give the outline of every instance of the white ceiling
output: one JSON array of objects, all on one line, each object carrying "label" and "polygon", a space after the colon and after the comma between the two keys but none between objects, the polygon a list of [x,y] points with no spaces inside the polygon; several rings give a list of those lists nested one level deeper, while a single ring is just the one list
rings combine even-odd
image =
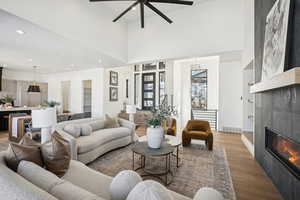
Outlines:
[{"label": "white ceiling", "polygon": [[[90,2],[92,3],[105,6],[112,10],[116,17],[120,14],[131,5],[135,2],[133,1],[113,1],[109,2]],[[158,3],[152,3],[152,6],[153,5],[167,16],[168,16],[168,12],[185,9],[188,9],[190,6],[174,4]],[[120,20],[120,21],[129,22],[133,21],[140,20],[140,7],[141,6],[137,5],[135,10],[132,10],[127,13]],[[150,9],[146,6],[145,7],[145,16],[148,17],[154,17],[152,16],[160,17]],[[195,6],[205,1],[213,1],[211,0],[194,0],[194,2],[195,3],[191,6]],[[185,0],[188,1],[193,1],[193,0]]]},{"label": "white ceiling", "polygon": [[[9,13],[0,9],[0,27],[1,31],[0,44],[0,65],[3,65],[7,68],[17,70],[32,70],[32,66],[38,66],[40,73],[48,73],[66,71],[93,68],[107,66],[121,65],[121,63],[102,54],[96,50],[65,38],[48,30],[42,28],[30,22]],[[15,32],[18,30],[22,30],[26,33],[22,35]],[[101,63],[98,62],[100,58]]]},{"label": "white ceiling", "polygon": [[[64,6],[72,11],[73,16],[66,12],[62,13],[54,12],[41,17],[42,9],[46,9],[46,4],[38,3],[32,0],[20,7],[14,6],[11,0],[2,5],[5,9],[0,9],[0,64],[10,69],[17,70],[32,70],[33,65],[38,67],[40,73],[50,73],[93,68],[104,67],[120,66],[124,65],[124,61],[115,56],[109,56],[108,51],[99,51],[108,46],[117,50],[114,43],[120,44],[126,37],[120,37],[117,35],[111,35],[108,30],[105,36],[105,30],[102,29],[103,25],[108,28],[115,28],[116,26],[112,27],[108,24],[98,23],[102,20],[108,21],[112,15],[111,21],[133,3],[133,1],[123,2],[119,1],[115,2],[98,2],[66,1]],[[188,10],[190,6],[177,5],[173,4],[152,4],[168,16],[168,12],[183,9]],[[139,5],[136,10],[132,10],[124,16],[118,23],[140,20],[140,16]],[[156,14],[145,6],[145,16],[150,17],[155,16],[161,18]],[[80,19],[83,24],[70,24],[70,20],[75,16],[79,17],[76,22]],[[108,19],[102,19],[96,14],[101,12],[109,15]],[[29,2],[38,7],[32,7],[32,15],[30,18],[30,7],[23,7],[30,5]],[[195,0],[193,6],[205,1],[214,1],[212,0]],[[59,21],[55,20],[61,14],[67,18]],[[15,30],[22,30],[26,33],[20,36]],[[62,36],[66,30],[72,30],[68,34],[64,34],[67,37]],[[116,29],[112,29],[115,33],[124,34]],[[54,9],[57,4],[53,1],[52,5]],[[73,25],[76,29],[70,29]],[[31,18],[30,21],[25,19]],[[35,20],[34,24],[31,19]],[[14,10],[9,12],[6,10]],[[16,15],[10,13],[16,13]],[[85,45],[89,43],[89,46]]]}]

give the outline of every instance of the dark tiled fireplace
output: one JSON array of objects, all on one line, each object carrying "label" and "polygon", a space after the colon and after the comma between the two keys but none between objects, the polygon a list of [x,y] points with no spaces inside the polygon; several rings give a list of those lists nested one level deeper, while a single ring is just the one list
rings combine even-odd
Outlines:
[{"label": "dark tiled fireplace", "polygon": [[282,135],[277,132],[266,127],[265,130],[265,147],[268,152],[277,159],[281,162],[281,164],[285,166],[296,178],[300,180],[300,143]]}]

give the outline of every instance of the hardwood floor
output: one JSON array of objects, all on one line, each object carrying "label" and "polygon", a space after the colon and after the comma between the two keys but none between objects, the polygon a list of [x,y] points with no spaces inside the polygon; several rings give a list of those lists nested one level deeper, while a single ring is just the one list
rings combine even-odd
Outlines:
[{"label": "hardwood floor", "polygon": [[[235,191],[236,192],[237,200],[281,200],[283,199],[271,181],[260,166],[254,159],[248,151],[244,145],[241,140],[241,134],[233,133],[228,133],[216,132],[214,135],[214,139],[215,145],[221,145],[225,148],[233,182]],[[145,135],[145,127],[138,128],[136,133],[140,136]]]},{"label": "hardwood floor", "polygon": [[3,138],[8,138],[8,132],[6,131],[0,131],[0,139]]}]

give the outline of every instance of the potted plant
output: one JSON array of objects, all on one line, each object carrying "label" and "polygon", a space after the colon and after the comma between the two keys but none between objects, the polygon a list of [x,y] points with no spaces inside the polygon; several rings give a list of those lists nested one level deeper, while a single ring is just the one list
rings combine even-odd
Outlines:
[{"label": "potted plant", "polygon": [[4,96],[1,100],[4,104],[4,107],[12,107],[13,105],[14,100],[15,100],[12,96],[8,95]]},{"label": "potted plant", "polygon": [[44,104],[45,107],[55,107],[60,105],[60,103],[52,100],[50,101],[45,101]]},{"label": "potted plant", "polygon": [[162,126],[165,120],[174,115],[176,115],[176,111],[177,112],[173,106],[167,105],[166,101],[164,100],[162,104],[157,108],[153,108],[151,111],[151,115],[149,119],[147,121],[148,126],[147,131],[147,136],[148,146],[151,148],[160,148],[164,138],[164,130]]}]

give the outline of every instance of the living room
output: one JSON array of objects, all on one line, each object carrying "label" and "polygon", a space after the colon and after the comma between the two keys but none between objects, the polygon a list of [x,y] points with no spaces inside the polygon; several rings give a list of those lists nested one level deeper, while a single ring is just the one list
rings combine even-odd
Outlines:
[{"label": "living room", "polygon": [[272,200],[280,199],[295,200],[299,198],[300,150],[297,120],[299,119],[298,102],[298,55],[297,0],[197,0],[193,1],[167,0],[132,1],[88,0],[41,1],[31,0],[21,3],[15,0],[2,0],[0,4],[1,49],[0,60],[1,77],[0,92],[0,197],[6,199],[100,199],[123,200],[147,199],[242,200],[253,199]]}]

